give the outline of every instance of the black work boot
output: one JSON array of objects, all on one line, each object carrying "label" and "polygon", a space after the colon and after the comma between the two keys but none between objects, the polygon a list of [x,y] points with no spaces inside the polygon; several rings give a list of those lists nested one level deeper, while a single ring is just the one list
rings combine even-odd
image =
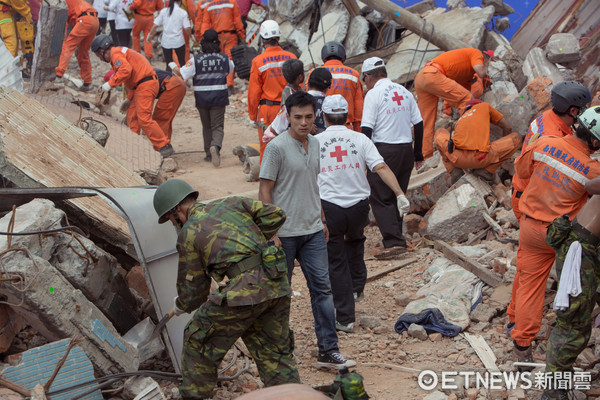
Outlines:
[{"label": "black work boot", "polygon": [[[532,349],[531,345],[526,347],[520,346],[514,343],[513,353],[517,356],[518,362],[525,362],[530,363],[534,362],[532,355]],[[531,371],[535,368],[531,366],[519,366],[518,369],[522,372],[527,372]]]}]

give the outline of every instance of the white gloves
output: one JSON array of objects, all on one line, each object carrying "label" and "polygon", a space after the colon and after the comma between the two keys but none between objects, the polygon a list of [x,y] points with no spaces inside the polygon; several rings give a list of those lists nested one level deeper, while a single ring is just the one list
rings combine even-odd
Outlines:
[{"label": "white gloves", "polygon": [[107,82],[105,82],[102,86],[101,88],[103,92],[108,92],[112,89],[111,85]]},{"label": "white gloves", "polygon": [[410,210],[410,204],[408,200],[404,194],[397,196],[397,206],[401,217],[408,213]]},{"label": "white gloves", "polygon": [[168,63],[169,68],[172,70],[174,70],[177,66],[178,65],[174,62],[172,61]]},{"label": "white gloves", "polygon": [[173,307],[174,315],[174,316],[178,316],[182,314],[186,313],[186,312],[182,310],[178,307],[177,302],[178,297],[177,295],[174,299]]}]

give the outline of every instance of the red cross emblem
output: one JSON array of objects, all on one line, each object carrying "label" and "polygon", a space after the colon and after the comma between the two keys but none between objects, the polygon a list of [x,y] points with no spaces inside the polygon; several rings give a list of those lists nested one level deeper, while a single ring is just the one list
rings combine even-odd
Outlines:
[{"label": "red cross emblem", "polygon": [[403,96],[401,96],[396,92],[394,92],[394,97],[392,97],[392,101],[393,99],[399,106],[401,105],[401,101],[404,100]]},{"label": "red cross emblem", "polygon": [[335,152],[330,152],[331,159],[332,158],[336,158],[338,163],[343,161],[343,156],[347,156],[347,151],[345,150],[342,151],[341,146],[336,146],[335,148]]}]

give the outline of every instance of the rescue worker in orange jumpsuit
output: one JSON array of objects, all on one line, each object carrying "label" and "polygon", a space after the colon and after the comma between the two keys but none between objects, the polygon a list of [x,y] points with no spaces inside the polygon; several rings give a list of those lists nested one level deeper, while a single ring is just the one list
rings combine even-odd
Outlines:
[{"label": "rescue worker in orange jumpsuit", "polygon": [[[194,28],[196,13],[196,6],[193,0],[182,0],[181,8],[188,13],[188,16],[190,21],[190,25]],[[178,60],[179,64],[183,65],[189,60],[190,56],[190,40],[191,34],[188,34],[184,28],[183,33],[185,41],[185,60]]]},{"label": "rescue worker in orange jumpsuit", "polygon": [[567,214],[572,221],[589,197],[584,185],[590,180],[600,176],[600,162],[591,158],[591,154],[600,149],[600,138],[595,137],[586,127],[580,125],[574,135],[559,137],[546,135],[530,144],[515,162],[516,173],[521,178],[530,180],[518,202],[522,213],[520,222],[519,245],[517,255],[517,275],[513,284],[513,295],[509,309],[509,317],[514,323],[514,327],[507,327],[514,342],[513,351],[520,361],[532,361],[532,350],[531,343],[539,331],[541,324],[547,277],[554,262],[556,251],[545,242],[548,225],[557,217]]},{"label": "rescue worker in orange jumpsuit", "polygon": [[[574,134],[571,127],[577,120],[577,118],[580,113],[592,99],[590,92],[583,84],[575,81],[566,81],[556,84],[551,91],[551,101],[552,109],[544,112],[538,116],[531,123],[524,139],[522,150],[523,153],[530,141],[535,140],[542,136],[548,135],[561,137]],[[516,173],[512,181],[512,194],[511,199],[513,211],[516,217],[520,220],[521,214],[519,207],[519,200],[529,180],[520,178]]]},{"label": "rescue worker in orange jumpsuit", "polygon": [[[221,45],[221,51],[226,54],[232,60],[231,49],[237,45],[239,40],[245,44],[245,31],[241,19],[239,7],[236,0],[211,0],[200,5],[202,12],[198,12],[196,23],[196,38],[197,40],[204,35],[204,32],[209,29],[214,29],[218,34]],[[234,70],[227,75],[227,83],[230,93],[233,93],[234,81]],[[201,20],[197,19],[201,16]]]},{"label": "rescue worker in orange jumpsuit", "polygon": [[292,53],[284,50],[279,46],[279,40],[281,33],[278,23],[272,20],[266,20],[261,24],[259,32],[265,51],[253,59],[249,81],[248,92],[248,112],[250,120],[258,126],[258,138],[260,145],[260,157],[261,161],[267,143],[262,142],[263,132],[273,121],[279,112],[281,96],[283,89],[287,84],[282,72],[282,65],[286,60],[298,58]]},{"label": "rescue worker in orange jumpsuit", "polygon": [[[172,134],[172,122],[185,96],[187,88],[183,79],[171,72],[155,68],[159,84],[159,91],[156,99],[157,101],[151,118],[157,123],[163,131],[169,140],[171,140]],[[128,127],[135,133],[140,134],[141,130],[137,117],[135,105],[131,105],[131,100],[127,99],[121,104],[120,111],[126,114],[126,119]]]},{"label": "rescue worker in orange jumpsuit", "polygon": [[58,66],[56,68],[56,77],[55,82],[59,82],[63,80],[63,76],[68,67],[71,56],[77,49],[77,58],[80,69],[80,75],[83,80],[84,84],[81,90],[86,91],[91,90],[92,74],[92,70],[89,52],[92,43],[99,27],[98,13],[90,4],[83,0],[66,0],[68,8],[68,25],[73,26],[73,28],[66,38],[63,43]]},{"label": "rescue worker in orange jumpsuit", "polygon": [[23,18],[32,25],[33,22],[32,15],[29,4],[27,0],[2,0],[0,3],[0,36],[6,47],[15,58],[17,56],[19,48],[19,40],[16,27],[16,18]]},{"label": "rescue worker in orange jumpsuit", "polygon": [[135,107],[139,124],[144,133],[151,141],[155,150],[160,152],[161,156],[168,157],[174,153],[169,139],[158,124],[152,118],[153,105],[159,91],[159,82],[153,67],[145,57],[133,50],[123,47],[114,47],[112,40],[108,35],[100,34],[92,41],[92,51],[103,61],[110,63],[116,73],[102,87],[103,91],[107,92],[123,83],[128,90],[128,98]]},{"label": "rescue worker in orange jumpsuit", "polygon": [[464,48],[446,52],[436,57],[425,65],[414,78],[418,106],[424,122],[423,145],[423,155],[425,159],[430,158],[433,154],[433,146],[434,128],[437,116],[438,98],[448,101],[450,105],[458,109],[460,114],[463,114],[467,101],[474,99],[470,90],[472,78],[475,73],[482,78],[486,77],[490,55],[473,48]]},{"label": "rescue worker in orange jumpsuit", "polygon": [[332,82],[331,86],[327,92],[327,96],[338,94],[342,95],[348,103],[348,119],[345,125],[350,129],[358,132],[362,131],[360,126],[362,117],[364,95],[359,73],[355,70],[344,65],[346,58],[346,52],[344,47],[341,43],[334,41],[326,42],[321,51],[321,57],[324,62],[323,67],[329,70],[332,75]]},{"label": "rescue worker in orange jumpsuit", "polygon": [[139,53],[141,50],[140,35],[143,31],[144,54],[148,60],[152,60],[153,54],[153,47],[151,42],[147,42],[146,39],[148,37],[153,25],[154,15],[154,11],[160,11],[164,6],[163,0],[134,0],[132,4],[129,7],[130,11],[135,11],[135,17],[132,29],[133,40],[132,41],[134,50]]},{"label": "rescue worker in orange jumpsuit", "polygon": [[[440,153],[445,167],[450,174],[455,169],[484,169],[487,173],[481,171],[483,176],[490,180],[494,179],[493,175],[502,163],[513,155],[518,149],[522,142],[522,137],[517,133],[512,131],[512,127],[500,112],[487,103],[475,99],[468,102],[464,113],[457,122],[452,137],[448,130],[442,128],[437,130],[434,138],[436,147]],[[504,137],[490,143],[490,123],[497,125],[503,130]]]}]

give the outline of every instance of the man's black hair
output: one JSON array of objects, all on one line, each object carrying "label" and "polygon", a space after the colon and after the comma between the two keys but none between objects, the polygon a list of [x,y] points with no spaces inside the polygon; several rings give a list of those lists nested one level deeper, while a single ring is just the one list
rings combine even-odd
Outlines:
[{"label": "man's black hair", "polygon": [[289,96],[285,102],[285,106],[288,113],[291,117],[291,107],[301,107],[309,105],[313,106],[312,107],[314,112],[316,113],[316,99],[311,95],[306,92],[302,91],[297,91]]},{"label": "man's black hair", "polygon": [[288,59],[283,63],[282,68],[282,73],[286,81],[291,84],[295,83],[299,76],[304,73],[304,65],[302,61],[297,59]]},{"label": "man's black hair", "polygon": [[313,88],[318,91],[325,92],[329,89],[332,83],[332,75],[330,71],[326,68],[320,67],[322,68],[316,68],[310,75],[308,79],[308,83],[309,89]]}]

